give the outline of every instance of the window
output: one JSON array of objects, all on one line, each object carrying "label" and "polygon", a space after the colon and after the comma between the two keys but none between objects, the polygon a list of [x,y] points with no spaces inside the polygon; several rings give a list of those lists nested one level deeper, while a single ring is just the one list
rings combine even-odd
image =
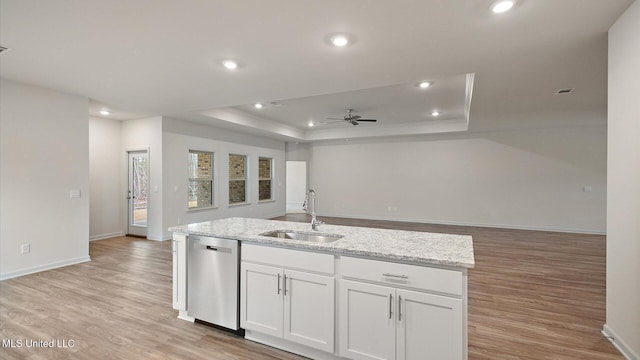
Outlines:
[{"label": "window", "polygon": [[188,197],[188,209],[194,209],[212,207],[214,203],[213,192],[213,153],[209,152],[189,150],[189,161],[188,166],[189,174]]},{"label": "window", "polygon": [[259,191],[259,200],[272,200],[272,166],[273,162],[272,158],[259,157],[259,177],[258,181]]},{"label": "window", "polygon": [[229,154],[229,204],[237,204],[246,202],[246,169],[247,157],[243,155],[239,155]]}]

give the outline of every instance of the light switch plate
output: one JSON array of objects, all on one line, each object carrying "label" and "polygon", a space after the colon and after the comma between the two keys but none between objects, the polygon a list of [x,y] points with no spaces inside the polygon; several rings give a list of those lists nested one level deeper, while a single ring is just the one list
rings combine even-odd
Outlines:
[{"label": "light switch plate", "polygon": [[79,189],[73,189],[69,191],[69,195],[71,199],[78,198],[82,197],[81,196],[81,190]]}]

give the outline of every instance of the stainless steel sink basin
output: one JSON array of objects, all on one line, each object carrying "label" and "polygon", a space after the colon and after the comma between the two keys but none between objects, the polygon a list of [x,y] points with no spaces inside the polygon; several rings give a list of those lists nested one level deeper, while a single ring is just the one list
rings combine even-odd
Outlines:
[{"label": "stainless steel sink basin", "polygon": [[297,240],[314,242],[327,243],[333,242],[343,238],[343,235],[320,233],[305,232],[288,230],[275,230],[259,234],[262,236],[272,237],[276,238]]}]

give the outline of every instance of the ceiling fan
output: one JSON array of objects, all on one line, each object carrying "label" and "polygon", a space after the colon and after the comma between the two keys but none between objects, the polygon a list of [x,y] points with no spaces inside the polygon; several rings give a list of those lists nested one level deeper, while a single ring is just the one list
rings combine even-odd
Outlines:
[{"label": "ceiling fan", "polygon": [[351,109],[348,109],[347,114],[342,118],[326,118],[329,120],[339,120],[330,123],[335,123],[339,122],[344,121],[351,123],[353,125],[359,125],[359,122],[377,122],[377,120],[375,119],[362,119],[362,116],[358,115],[354,115],[351,113],[355,110]]}]

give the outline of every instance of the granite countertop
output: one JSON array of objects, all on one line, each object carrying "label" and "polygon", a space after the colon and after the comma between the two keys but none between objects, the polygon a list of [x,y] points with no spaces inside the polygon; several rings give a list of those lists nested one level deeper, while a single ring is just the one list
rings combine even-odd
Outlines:
[{"label": "granite countertop", "polygon": [[468,268],[474,268],[473,242],[471,236],[383,229],[330,225],[326,224],[319,226],[318,234],[337,234],[345,236],[335,242],[325,243],[267,237],[258,234],[274,230],[289,230],[310,232],[312,226],[308,223],[242,218],[228,218],[172,227],[168,230],[182,234],[218,237],[246,242],[273,245],[290,248],[327,252],[335,254],[359,256],[399,261],[423,265],[439,265]]}]

